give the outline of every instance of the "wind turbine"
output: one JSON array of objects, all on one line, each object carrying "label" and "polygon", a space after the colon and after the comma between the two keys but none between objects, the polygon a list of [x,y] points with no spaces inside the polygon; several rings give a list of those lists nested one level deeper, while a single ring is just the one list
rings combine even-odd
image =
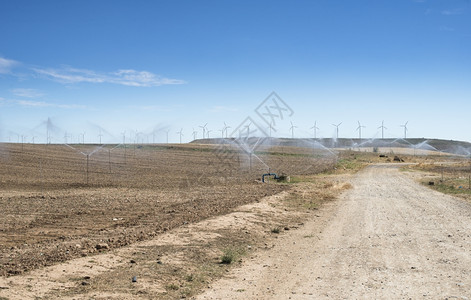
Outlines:
[{"label": "wind turbine", "polygon": [[290,121],[291,125],[290,129],[292,134],[292,139],[294,139],[294,128],[297,128],[297,126],[294,126],[292,122],[293,121]]},{"label": "wind turbine", "polygon": [[166,130],[166,142],[168,145],[169,141],[169,134],[170,130],[168,130],[170,129]]},{"label": "wind turbine", "polygon": [[342,123],[341,121],[340,123],[336,125],[337,124],[332,124],[335,128],[336,126],[336,139],[340,138],[339,137],[339,127]]},{"label": "wind turbine", "polygon": [[272,131],[273,130],[274,130],[273,126],[273,122],[274,121],[270,122],[269,127],[269,136],[271,139]]},{"label": "wind turbine", "polygon": [[402,127],[404,127],[404,139],[408,138],[407,137],[407,129],[408,131],[407,127],[408,121],[403,125],[399,125]]},{"label": "wind turbine", "polygon": [[388,128],[384,126],[384,121],[383,119],[382,124],[379,128],[378,126],[378,129],[381,129],[382,133],[382,139],[384,139],[384,129],[386,129]]},{"label": "wind turbine", "polygon": [[250,132],[250,125],[253,123],[250,123],[244,127],[248,128],[247,129],[247,140],[249,138]]},{"label": "wind turbine", "polygon": [[[224,135],[224,130],[225,132],[225,136],[227,139],[227,129],[232,127],[228,126],[227,125],[224,121],[223,134]],[[222,137],[224,138],[224,136]]]},{"label": "wind turbine", "polygon": [[100,129],[99,133],[98,138],[99,136],[99,143],[101,146],[102,140],[101,139],[103,135]]},{"label": "wind turbine", "polygon": [[183,128],[180,128],[182,129],[178,132],[176,133],[180,135],[180,145],[182,143],[182,139],[183,133],[182,132]]},{"label": "wind turbine", "polygon": [[316,121],[315,120],[314,126],[309,129],[313,129],[314,131],[314,139],[317,139],[317,130],[319,130],[319,128],[318,128],[316,123],[318,122]]},{"label": "wind turbine", "polygon": [[366,128],[366,126],[362,126],[359,120],[358,122],[358,126],[356,130],[359,131],[359,139],[361,143],[361,130],[362,128]]},{"label": "wind turbine", "polygon": [[196,140],[197,138],[197,131],[194,130],[194,127],[193,129],[193,134],[192,132],[193,136],[193,139]]},{"label": "wind turbine", "polygon": [[204,124],[206,125],[200,126],[198,127],[202,128],[203,136],[203,140],[205,138],[206,128],[206,127],[208,123]]},{"label": "wind turbine", "polygon": [[210,132],[213,130],[206,130],[207,134],[207,137],[209,140],[210,136]]}]

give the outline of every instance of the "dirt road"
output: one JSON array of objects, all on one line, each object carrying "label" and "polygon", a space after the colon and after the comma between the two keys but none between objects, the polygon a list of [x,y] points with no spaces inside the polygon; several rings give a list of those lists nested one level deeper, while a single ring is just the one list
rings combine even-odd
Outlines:
[{"label": "dirt road", "polygon": [[352,182],[354,188],[346,192],[339,200],[325,206],[316,216],[315,220],[306,223],[303,228],[283,236],[273,248],[248,259],[246,263],[227,277],[215,283],[196,299],[471,299],[471,204],[439,193],[416,183],[394,165],[374,165],[360,172]]}]

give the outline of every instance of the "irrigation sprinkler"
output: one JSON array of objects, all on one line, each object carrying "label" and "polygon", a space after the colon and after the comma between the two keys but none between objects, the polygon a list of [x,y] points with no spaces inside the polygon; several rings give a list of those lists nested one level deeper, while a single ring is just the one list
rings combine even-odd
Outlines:
[{"label": "irrigation sprinkler", "polygon": [[235,145],[244,152],[248,156],[249,160],[249,170],[250,172],[252,168],[252,164],[253,156],[257,159],[269,169],[269,167],[259,156],[254,153],[256,149],[263,139],[262,138],[258,138],[258,139],[251,147],[249,144],[249,140],[240,138],[236,140],[234,141],[236,142],[231,142],[231,144]]},{"label": "irrigation sprinkler", "polygon": [[89,158],[95,153],[100,150],[105,146],[104,144],[90,152],[86,153],[79,150],[75,148],[68,144],[63,144],[66,146],[72,149],[80,154],[84,155],[86,158],[86,183],[88,186],[89,182]]}]

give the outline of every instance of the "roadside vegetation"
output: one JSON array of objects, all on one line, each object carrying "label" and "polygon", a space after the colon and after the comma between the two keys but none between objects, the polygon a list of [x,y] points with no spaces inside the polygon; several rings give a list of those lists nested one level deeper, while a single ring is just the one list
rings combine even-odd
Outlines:
[{"label": "roadside vegetation", "polygon": [[427,174],[420,181],[422,184],[440,192],[460,197],[471,201],[471,162],[465,158],[454,158],[442,163],[439,162],[423,163],[410,167],[411,170],[417,170],[425,172]]}]

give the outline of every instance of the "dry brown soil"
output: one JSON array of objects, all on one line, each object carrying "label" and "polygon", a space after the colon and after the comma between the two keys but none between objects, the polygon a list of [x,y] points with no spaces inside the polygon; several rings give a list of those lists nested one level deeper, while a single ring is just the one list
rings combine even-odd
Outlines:
[{"label": "dry brown soil", "polygon": [[[65,146],[6,145],[0,151],[0,204],[3,210],[0,224],[0,299],[175,299],[196,297],[200,299],[418,299],[466,299],[470,297],[471,284],[468,272],[471,267],[471,204],[439,193],[419,184],[392,164],[370,166],[350,179],[344,175],[313,175],[332,166],[333,160],[297,150],[291,153],[283,149],[265,155],[264,160],[289,174],[303,174],[312,179],[298,184],[261,184],[257,179],[266,170],[263,164],[254,160],[250,170],[240,156],[218,157],[209,146],[193,145],[128,149],[125,157],[123,149],[103,148],[90,157],[88,185],[84,156]],[[231,266],[220,264],[221,256],[229,249],[238,254]],[[342,169],[354,168],[358,165],[354,159],[340,164]],[[88,153],[98,146],[77,146],[81,152]],[[324,201],[353,186],[336,201]]]},{"label": "dry brown soil", "polygon": [[[261,184],[260,176],[269,170],[258,160],[254,159],[249,169],[246,155],[232,152],[223,152],[214,145],[127,145],[126,151],[121,147],[90,145],[62,145],[0,144],[0,276],[17,275],[38,268],[124,246],[152,238],[170,229],[226,213],[237,207],[280,192],[289,188],[283,184],[271,185]],[[284,172],[313,174],[332,166],[333,160],[315,158],[316,164],[312,163],[314,158],[298,154],[289,156],[283,154],[264,155],[263,159]]]}]

